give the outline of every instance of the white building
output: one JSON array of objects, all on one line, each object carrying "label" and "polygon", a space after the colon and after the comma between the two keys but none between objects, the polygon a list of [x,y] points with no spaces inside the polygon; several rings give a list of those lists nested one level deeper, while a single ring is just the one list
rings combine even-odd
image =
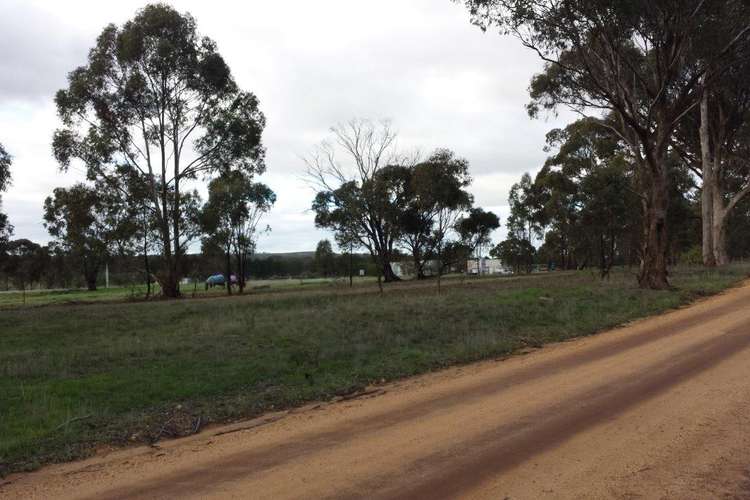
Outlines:
[{"label": "white building", "polygon": [[482,258],[480,259],[473,259],[467,260],[466,270],[468,274],[477,275],[496,275],[511,274],[511,271],[506,268],[500,259]]}]

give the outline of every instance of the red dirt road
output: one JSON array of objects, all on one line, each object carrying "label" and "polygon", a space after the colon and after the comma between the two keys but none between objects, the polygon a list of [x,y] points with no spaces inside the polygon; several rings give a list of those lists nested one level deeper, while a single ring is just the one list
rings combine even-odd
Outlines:
[{"label": "red dirt road", "polygon": [[31,474],[11,476],[0,484],[0,498],[420,498],[534,499],[539,498],[750,498],[750,284],[693,306],[592,337],[551,346],[526,355],[449,370],[393,384],[365,397],[331,404],[314,405],[292,412],[211,430],[194,437],[165,443],[158,448],[138,448],[116,452],[75,463],[48,467]]}]

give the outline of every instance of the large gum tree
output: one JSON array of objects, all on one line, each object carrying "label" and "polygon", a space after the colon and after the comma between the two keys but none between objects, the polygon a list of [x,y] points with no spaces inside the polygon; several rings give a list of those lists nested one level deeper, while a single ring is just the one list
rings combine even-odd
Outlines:
[{"label": "large gum tree", "polygon": [[[594,117],[615,116],[614,126],[602,119],[601,124],[609,127],[629,149],[636,166],[643,217],[643,230],[639,284],[645,288],[661,289],[669,287],[667,275],[668,231],[667,215],[669,202],[670,172],[668,159],[675,130],[686,115],[696,108],[709,78],[707,67],[729,67],[736,59],[739,47],[746,42],[750,33],[746,2],[735,0],[708,2],[704,0],[635,0],[627,2],[614,2],[601,0],[465,0],[475,22],[485,29],[493,25],[518,38],[522,44],[536,52],[545,64],[544,70],[533,78],[530,89],[532,100],[528,110],[533,115],[542,110],[565,106],[582,115]],[[722,20],[725,43],[716,44],[706,40],[717,20]],[[698,47],[711,48],[702,53]]]},{"label": "large gum tree", "polygon": [[106,181],[116,190],[122,178],[140,178],[147,189],[147,209],[158,232],[162,263],[157,273],[164,295],[178,297],[182,258],[188,239],[181,226],[183,206],[189,183],[220,173],[237,170],[251,176],[265,170],[261,136],[265,123],[256,96],[239,88],[213,40],[199,35],[195,19],[164,4],[152,4],[145,7],[123,26],[109,25],[103,30],[89,54],[87,63],[68,74],[68,87],[57,93],[55,101],[63,126],[54,133],[53,150],[63,171],[74,162],[82,162],[91,180]]}]

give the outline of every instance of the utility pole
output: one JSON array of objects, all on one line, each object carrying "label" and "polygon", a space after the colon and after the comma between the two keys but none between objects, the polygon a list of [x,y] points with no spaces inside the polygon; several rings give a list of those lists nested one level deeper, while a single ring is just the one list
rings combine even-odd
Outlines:
[{"label": "utility pole", "polygon": [[349,273],[350,287],[353,287],[353,241],[350,241],[350,246]]},{"label": "utility pole", "polygon": [[108,289],[109,289],[109,274],[108,263],[105,263],[105,288]]}]

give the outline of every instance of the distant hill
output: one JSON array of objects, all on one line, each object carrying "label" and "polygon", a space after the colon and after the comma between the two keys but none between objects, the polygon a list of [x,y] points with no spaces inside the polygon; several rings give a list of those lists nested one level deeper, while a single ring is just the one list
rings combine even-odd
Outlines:
[{"label": "distant hill", "polygon": [[[274,253],[269,253],[263,252],[257,253],[252,256],[253,259],[264,260],[272,257],[282,259],[314,259],[315,253],[314,251],[307,251],[303,252],[296,252]],[[355,255],[369,257],[369,254],[363,253],[356,253],[355,251]],[[339,253],[335,253],[335,255],[343,255]]]},{"label": "distant hill", "polygon": [[315,251],[308,251],[304,252],[297,252],[275,253],[268,253],[264,252],[253,254],[252,259],[264,260],[273,257],[283,259],[305,259],[307,258],[312,259],[315,255]]}]

